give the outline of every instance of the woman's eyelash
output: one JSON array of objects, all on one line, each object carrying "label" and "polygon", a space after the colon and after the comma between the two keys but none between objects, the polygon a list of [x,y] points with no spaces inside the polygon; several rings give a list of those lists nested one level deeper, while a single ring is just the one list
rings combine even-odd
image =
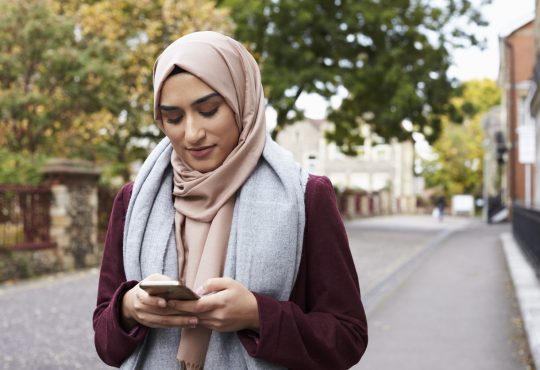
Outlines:
[{"label": "woman's eyelash", "polygon": [[219,107],[217,107],[209,111],[202,111],[199,113],[205,117],[210,117],[214,115],[218,110]]},{"label": "woman's eyelash", "polygon": [[[200,111],[200,114],[205,117],[210,117],[212,116],[218,111],[219,107],[220,106],[218,106],[209,111]],[[180,116],[176,118],[169,118],[167,119],[167,123],[174,124],[178,123],[182,120],[183,116]]]},{"label": "woman's eyelash", "polygon": [[182,117],[183,116],[180,116],[176,118],[169,118],[167,121],[167,123],[179,123],[181,121]]}]

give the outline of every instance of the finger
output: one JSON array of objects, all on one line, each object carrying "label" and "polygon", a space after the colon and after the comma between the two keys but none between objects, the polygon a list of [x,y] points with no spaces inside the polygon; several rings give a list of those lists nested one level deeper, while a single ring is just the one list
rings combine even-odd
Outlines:
[{"label": "finger", "polygon": [[159,307],[145,305],[141,303],[135,307],[135,309],[139,314],[143,314],[147,313],[152,314],[164,316],[171,316],[175,315],[177,316],[181,315],[186,316],[193,316],[193,314],[192,313],[182,312],[179,311],[168,307],[163,308]]},{"label": "finger", "polygon": [[210,293],[227,289],[232,287],[236,283],[233,279],[226,277],[222,278],[213,278],[209,279],[199,288],[195,291],[200,295],[206,295]]},{"label": "finger", "polygon": [[225,324],[221,321],[213,319],[203,319],[199,318],[198,325],[214,331],[229,331],[227,330],[228,328],[226,324]]},{"label": "finger", "polygon": [[198,314],[211,311],[217,308],[221,307],[221,300],[217,297],[218,293],[210,295],[204,296],[197,300],[169,300],[167,303],[168,307],[172,308],[180,312],[184,312],[189,313]]},{"label": "finger", "polygon": [[185,327],[194,328],[198,323],[198,318],[194,316],[170,315],[161,315],[150,313],[144,313],[139,316],[139,321],[144,325],[155,328]]},{"label": "finger", "polygon": [[177,311],[186,313],[191,314],[197,314],[209,310],[206,304],[200,302],[201,299],[195,301],[177,300],[169,300],[167,303],[168,307]]},{"label": "finger", "polygon": [[139,287],[136,292],[136,296],[139,301],[143,304],[149,306],[159,307],[163,308],[167,307],[167,304],[165,299],[160,297],[150,295],[149,293]]},{"label": "finger", "polygon": [[[150,295],[139,286],[138,290],[144,292],[145,294],[141,293],[137,295],[140,300],[145,304],[150,305],[161,307],[167,307],[166,300],[162,298],[153,296]],[[142,281],[172,281],[172,278],[162,274],[157,273],[149,275]]]},{"label": "finger", "polygon": [[199,318],[200,323],[205,322],[216,322],[220,320],[221,319],[216,318],[216,312],[214,311],[208,311],[210,312],[206,312],[198,314],[197,313],[198,320]]}]

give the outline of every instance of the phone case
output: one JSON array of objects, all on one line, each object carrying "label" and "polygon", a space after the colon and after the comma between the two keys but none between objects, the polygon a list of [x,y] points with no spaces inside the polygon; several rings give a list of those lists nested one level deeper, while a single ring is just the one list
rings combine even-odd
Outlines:
[{"label": "phone case", "polygon": [[171,284],[163,284],[166,282],[161,282],[161,284],[156,284],[152,281],[148,282],[141,282],[140,287],[146,291],[151,295],[161,297],[167,300],[196,300],[201,297],[198,295],[185,285],[182,285],[178,282],[167,282]]}]

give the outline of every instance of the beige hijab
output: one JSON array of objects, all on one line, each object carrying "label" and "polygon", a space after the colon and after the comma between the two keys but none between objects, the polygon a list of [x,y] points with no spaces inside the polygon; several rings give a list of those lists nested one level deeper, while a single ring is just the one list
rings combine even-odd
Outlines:
[{"label": "beige hijab", "polygon": [[[171,159],[174,175],[175,234],[178,253],[179,279],[183,279],[188,287],[197,288],[210,278],[222,276],[233,214],[235,195],[254,169],[264,148],[265,134],[264,98],[258,65],[248,51],[237,41],[216,32],[196,32],[180,38],[167,47],[158,58],[154,66],[154,118],[161,124],[159,105],[161,89],[165,80],[176,66],[197,77],[220,94],[235,113],[236,123],[240,132],[239,142],[220,167],[208,173],[201,173],[190,168],[174,151]],[[203,367],[211,332],[206,328],[182,329],[181,341],[177,357],[181,364],[189,369],[199,369]]]}]

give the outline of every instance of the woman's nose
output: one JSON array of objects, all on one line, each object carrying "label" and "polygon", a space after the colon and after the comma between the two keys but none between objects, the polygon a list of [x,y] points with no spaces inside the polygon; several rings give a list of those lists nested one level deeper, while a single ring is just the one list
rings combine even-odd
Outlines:
[{"label": "woman's nose", "polygon": [[188,145],[191,146],[201,143],[205,136],[205,132],[204,128],[196,118],[187,116],[186,119],[185,140]]}]

